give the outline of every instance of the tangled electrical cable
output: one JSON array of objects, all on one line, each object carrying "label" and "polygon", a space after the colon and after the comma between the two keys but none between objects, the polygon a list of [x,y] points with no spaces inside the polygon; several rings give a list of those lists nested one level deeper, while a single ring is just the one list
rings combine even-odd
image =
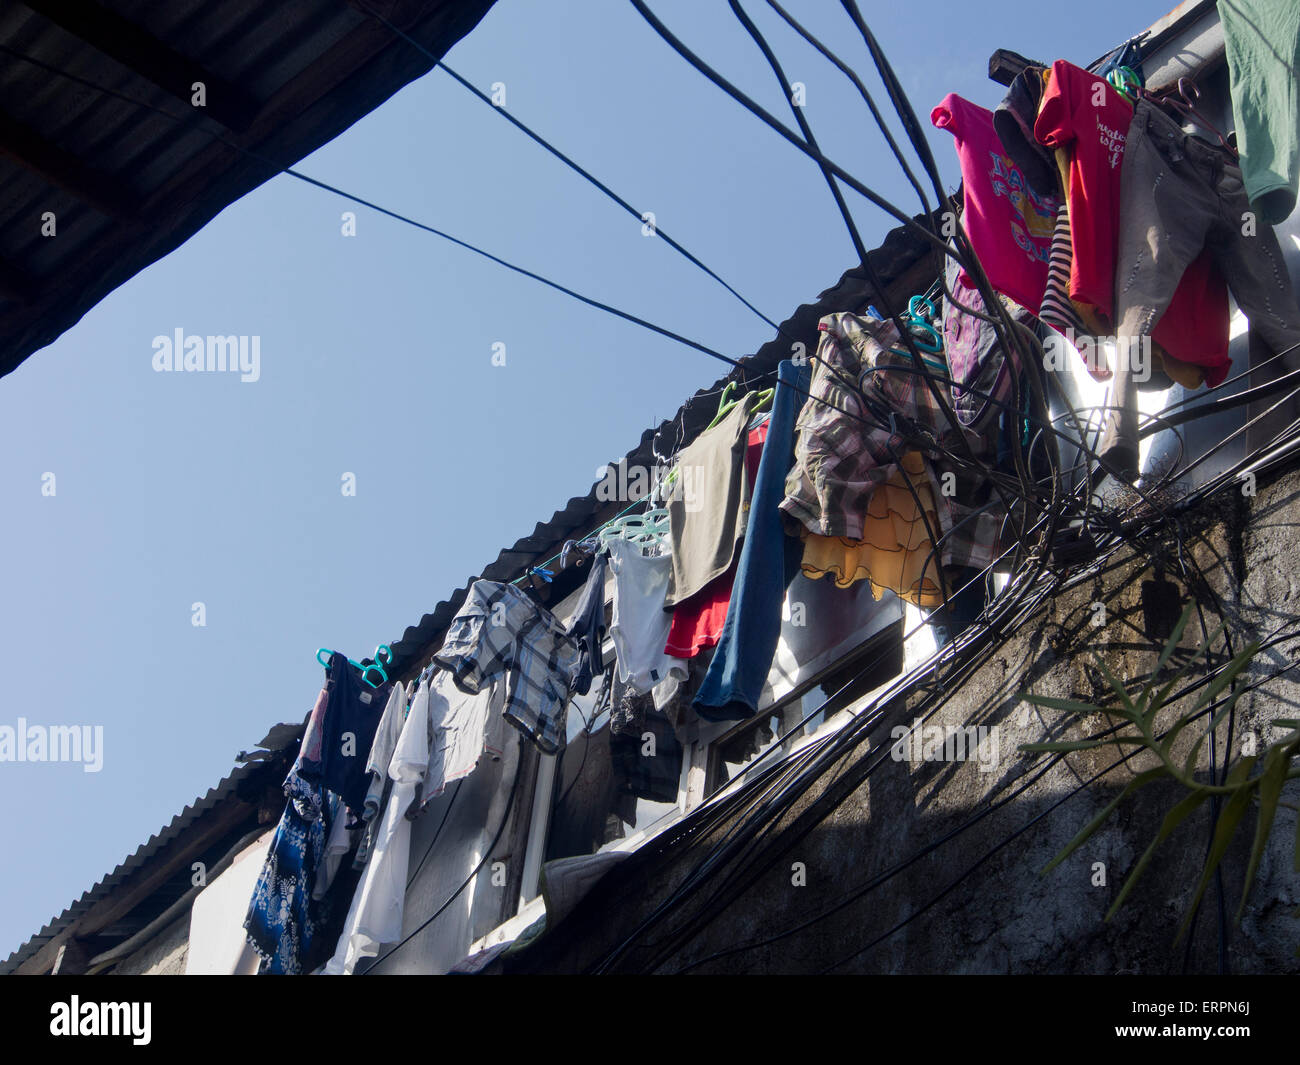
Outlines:
[{"label": "tangled electrical cable", "polygon": [[[941,282],[949,305],[991,325],[1014,367],[1011,396],[1004,400],[961,386],[1029,426],[1029,439],[1010,432],[1010,472],[976,456],[960,429],[942,441],[906,418],[864,402],[865,413],[840,412],[872,429],[888,424],[902,447],[933,454],[939,448],[954,467],[986,480],[1005,516],[1003,545],[996,558],[965,584],[952,590],[939,567],[942,603],[996,572],[1009,573],[1009,581],[970,629],[894,683],[843,727],[776,764],[772,754],[877,664],[878,655],[755,759],[717,796],[646,846],[645,854],[667,854],[676,846],[722,833],[682,882],[626,937],[593,966],[594,971],[614,970],[645,935],[709,884],[710,904],[683,927],[660,938],[644,968],[660,967],[775,858],[771,848],[787,844],[776,828],[816,781],[838,775],[836,784],[796,818],[798,834],[805,834],[882,762],[857,755],[894,701],[914,699],[929,719],[1003,640],[1058,592],[1101,571],[1123,548],[1145,552],[1164,536],[1173,535],[1183,579],[1220,615],[1223,609],[1187,543],[1190,538],[1217,556],[1212,540],[1185,525],[1189,513],[1249,468],[1262,469],[1292,456],[1300,440],[1293,425],[1275,438],[1267,454],[1239,459],[1173,502],[1167,498],[1174,487],[1236,438],[1293,400],[1300,385],[1300,370],[1230,394],[1225,390],[1287,355],[1282,351],[1248,371],[1167,406],[1139,430],[1142,438],[1168,430],[1178,442],[1179,454],[1162,472],[1124,490],[1131,499],[1103,504],[1094,491],[1097,475],[1119,476],[1099,455],[1078,411],[1044,367],[1042,340],[1016,323],[994,291],[960,222],[960,209],[945,189],[923,130],[887,58],[853,0],[841,4],[866,47],[919,167],[934,194],[934,206],[863,81],[845,61],[795,20],[776,0],[766,0],[771,10],[854,85],[921,203],[915,218],[824,155],[801,108],[793,108],[799,133],[784,125],[696,56],[657,19],[643,0],[629,1],[672,50],[816,165],[840,213],[883,316],[894,323],[913,365],[889,370],[918,375],[951,427],[959,425],[950,401],[952,381],[929,367],[877,274],[841,187],[858,193],[944,257],[956,261],[978,291],[986,310],[967,307]],[[585,303],[746,371],[741,362],[655,323],[594,299],[411,217],[290,168],[211,129],[203,132],[264,166],[435,235]],[[1279,394],[1279,400],[1185,465],[1178,425]],[[630,203],[501,107],[494,110],[625,210],[640,216]],[[172,113],[1,46],[5,53],[194,129],[194,116]],[[1053,547],[1066,529],[1085,531],[1096,547],[1087,566],[1073,569],[1054,560]],[[658,229],[657,235],[789,341],[788,333],[677,241]],[[790,99],[790,86],[776,54],[739,1],[728,2]],[[427,56],[463,87],[492,107],[485,95],[381,14],[358,2],[360,8]],[[862,892],[871,890],[991,812],[988,808],[938,841],[873,878]],[[929,535],[931,562],[956,530],[933,529],[910,475],[902,475]],[[1232,756],[1230,718],[1228,751],[1210,748],[1211,772],[1226,775]],[[474,878],[477,868],[444,905],[374,965],[378,964],[433,921]],[[494,851],[515,800],[516,776],[503,820],[483,860]],[[760,943],[735,945],[728,955],[793,934],[783,929]],[[909,921],[955,889],[956,881],[914,912]],[[959,220],[950,236],[940,234],[941,218]],[[906,920],[857,952],[868,949],[905,925]],[[1227,936],[1220,907],[1220,952]],[[1067,465],[1061,455],[1067,448],[1078,456]],[[688,964],[692,969],[720,956],[712,955]],[[826,372],[839,372],[810,354]]]},{"label": "tangled electrical cable", "polygon": [[[1225,610],[1187,544],[1186,516],[1249,469],[1263,469],[1295,454],[1299,442],[1294,421],[1274,438],[1270,452],[1237,460],[1175,502],[1166,500],[1167,490],[1235,438],[1294,400],[1298,372],[1193,409],[1171,413],[1206,395],[1224,390],[1288,354],[1281,352],[1217,386],[1172,404],[1142,427],[1141,437],[1287,390],[1278,401],[1185,465],[1180,435],[1178,456],[1164,471],[1131,489],[1132,502],[1105,507],[1093,496],[1091,470],[1061,469],[1053,443],[1068,441],[1094,468],[1107,472],[1072,408],[1049,422],[1033,342],[1014,330],[959,228],[952,250],[994,314],[962,309],[992,323],[1006,351],[1017,351],[1039,407],[1026,418],[1038,430],[1027,457],[1016,462],[1020,478],[1017,495],[1029,518],[1020,528],[1023,551],[1008,549],[978,580],[1016,551],[1010,582],[969,631],[891,685],[841,728],[775,765],[768,758],[873,667],[871,662],[785,733],[741,772],[748,780],[730,782],[721,794],[648,845],[646,862],[670,855],[680,846],[704,849],[710,836],[719,835],[662,900],[589,968],[589,972],[659,971],[799,839],[804,836],[885,761],[887,754],[861,756],[845,771],[846,764],[892,705],[914,699],[918,723],[933,717],[965,678],[987,661],[1002,638],[1040,610],[1053,595],[1099,572],[1126,546],[1141,556],[1163,535],[1173,534],[1180,571],[1196,601],[1203,634],[1210,639],[1201,599],[1222,617]],[[794,925],[688,962],[680,972],[770,944],[815,924],[869,892],[1015,798],[1064,757],[1062,753],[1037,767],[1012,794],[981,810],[941,838],[900,859],[828,909]],[[956,209],[941,188],[915,118],[888,64],[852,0],[842,2],[863,37],[917,154],[936,185],[940,203]],[[1125,760],[1121,759],[1082,782],[990,850],[969,869],[891,928],[828,966],[827,971],[843,967],[896,932],[956,889],[976,868],[1094,780],[1102,778]],[[1051,542],[1066,511],[1098,538],[1090,565],[1072,572],[1049,566]],[[780,125],[699,59],[667,30],[640,0],[630,2],[669,45],[721,89],[774,128]],[[816,782],[831,782],[769,847],[761,844]],[[767,1],[786,21],[868,95],[849,67],[795,23],[774,0]],[[1232,757],[1233,718],[1227,722],[1228,751],[1218,752],[1210,735],[1210,772],[1225,780]],[[1040,445],[1050,466],[1049,484],[1023,476]],[[785,83],[771,50],[734,0],[731,7]],[[809,139],[798,146],[817,163],[829,181],[840,175]],[[707,886],[707,899],[668,932],[661,927]],[[1219,952],[1221,969],[1226,963],[1226,927],[1219,870]],[[932,384],[951,384],[925,366],[910,340],[915,369]],[[1295,639],[1293,620],[1274,633],[1264,646]],[[1197,531],[1193,538],[1227,567],[1212,540]],[[1067,435],[1055,426],[1062,420],[1074,421],[1075,432]],[[1212,670],[1187,690],[1209,683],[1217,673]],[[1233,654],[1231,635],[1224,629],[1228,660]],[[1256,683],[1260,685],[1293,668],[1288,666]],[[1222,699],[1202,712],[1212,716]],[[1020,411],[1019,395],[1007,407]],[[855,233],[841,198],[835,197]],[[1190,937],[1183,967],[1190,960]]]}]

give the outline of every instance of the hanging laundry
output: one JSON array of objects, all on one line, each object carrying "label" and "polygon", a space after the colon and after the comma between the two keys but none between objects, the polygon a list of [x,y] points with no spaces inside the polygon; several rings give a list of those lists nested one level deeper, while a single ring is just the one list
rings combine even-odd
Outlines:
[{"label": "hanging laundry", "polygon": [[587,694],[590,690],[593,678],[604,671],[602,643],[606,632],[605,611],[607,566],[603,553],[593,552],[587,581],[567,628],[567,634],[579,643],[582,650],[581,667],[573,688],[576,694]]},{"label": "hanging laundry", "polygon": [[497,676],[505,675],[504,717],[544,753],[554,754],[562,744],[565,711],[582,663],[582,651],[550,611],[512,585],[478,579],[470,588],[466,601],[451,622],[443,645],[433,661],[451,672],[461,691],[476,695]]},{"label": "hanging laundry", "polygon": [[319,784],[338,795],[350,809],[362,811],[370,779],[366,766],[375,733],[387,703],[391,688],[387,682],[375,688],[364,681],[360,671],[341,653],[335,652],[330,655],[325,686],[313,710],[303,742],[303,756],[300,761],[300,774],[307,783]]},{"label": "hanging laundry", "polygon": [[608,740],[613,773],[613,785],[616,793],[657,803],[677,802],[684,749],[671,721],[663,713],[651,712],[643,715],[639,731],[611,733]]},{"label": "hanging laundry", "polygon": [[[1164,313],[1190,259],[1208,248],[1255,335],[1275,355],[1300,345],[1300,313],[1276,236],[1267,224],[1244,233],[1242,220],[1250,209],[1239,167],[1229,150],[1185,132],[1176,120],[1145,97],[1136,106],[1123,166],[1118,255],[1121,265],[1116,281],[1117,335],[1128,344],[1148,334]],[[1112,403],[1121,409],[1108,413],[1101,449],[1104,458],[1122,474],[1136,477],[1138,470],[1138,421],[1131,373],[1117,373]],[[1281,360],[1288,371],[1300,367],[1300,355],[1292,351]]]},{"label": "hanging laundry", "polygon": [[377,727],[366,766],[369,781],[360,816],[364,826],[353,864],[358,869],[364,867],[372,847],[378,819],[391,789],[391,783],[387,770],[395,747],[404,725],[407,706],[414,689],[409,692],[400,685],[394,685]]},{"label": "hanging laundry", "polygon": [[1049,71],[1044,67],[1029,65],[1014,77],[1004,98],[993,112],[994,130],[1004,150],[1039,197],[1060,199],[1061,191],[1053,152],[1037,141],[1034,132],[1034,126],[1038,116]]},{"label": "hanging laundry", "polygon": [[[727,572],[716,578],[694,595],[679,603],[674,609],[665,648],[667,654],[680,658],[692,658],[704,648],[716,645],[725,622],[739,559],[737,554]],[[744,463],[751,499],[757,471],[768,430],[769,420],[748,431]]]},{"label": "hanging laundry", "polygon": [[[934,446],[922,465],[940,527],[924,533],[942,536],[937,559],[944,566],[988,567],[999,554],[1004,511],[999,505],[990,478],[950,456],[964,454],[958,432],[976,457],[991,467],[996,462],[996,435],[971,433],[949,426],[939,400],[952,405],[945,364],[929,380],[917,371],[910,355],[901,349],[896,324],[850,314],[826,315],[810,395],[822,401],[805,406],[798,419],[795,462],[780,509],[812,535],[863,541],[873,516],[869,509],[871,493],[889,481],[914,501],[909,517],[924,528],[925,499],[919,508],[898,468],[905,451],[915,449],[889,427],[891,414],[932,435]],[[880,545],[892,549],[921,550],[919,540],[909,535],[901,544],[896,540]],[[817,546],[810,559],[805,541],[805,561],[818,566]]]},{"label": "hanging laundry", "polygon": [[1112,317],[1119,194],[1119,178],[1131,110],[1127,102],[1109,83],[1061,59],[1053,64],[1034,129],[1037,141],[1052,149],[1069,149],[1067,200],[1074,247],[1070,284],[1070,298],[1096,308],[1106,320]]},{"label": "hanging laundry", "polygon": [[704,432],[678,454],[678,476],[668,498],[672,566],[664,605],[669,608],[693,596],[730,568],[746,525],[749,502],[749,482],[745,475],[746,431],[759,395],[752,392],[745,394],[716,425]]},{"label": "hanging laundry", "polygon": [[1297,91],[1297,73],[1300,69],[1300,6],[1293,0],[1219,0],[1218,9],[1222,26],[1245,195],[1261,221],[1272,226],[1287,220],[1295,209],[1300,168],[1300,95]]},{"label": "hanging laundry", "polygon": [[[1105,80],[1061,59],[1053,64],[1034,129],[1039,142],[1058,152],[1066,195],[1069,238],[1067,245],[1058,226],[1049,259],[1053,266],[1042,302],[1044,320],[1058,328],[1072,328],[1083,336],[1111,336],[1114,315],[1117,251],[1119,239],[1122,166],[1133,112],[1131,103]],[[1216,384],[1227,376],[1229,316],[1226,287],[1210,256],[1199,256],[1186,264],[1167,311],[1151,333],[1151,342],[1171,357],[1171,367],[1177,371],[1179,362],[1205,366],[1207,379]],[[1073,316],[1060,290],[1060,271],[1067,260],[1070,264],[1068,296],[1075,309]],[[1088,367],[1098,379],[1108,379],[1110,368],[1093,359]],[[1167,387],[1168,382],[1156,378],[1149,387]]]},{"label": "hanging laundry", "polygon": [[[447,785],[468,776],[484,758],[494,761],[502,759],[508,739],[504,709],[506,685],[501,677],[481,687],[478,693],[471,695],[459,690],[450,674],[440,670],[431,681],[429,710],[430,748],[428,766],[418,804],[419,809],[441,794]],[[409,814],[413,817],[418,810],[414,806]]]},{"label": "hanging laundry", "polygon": [[933,541],[941,527],[924,460],[917,451],[903,452],[900,463],[889,466],[887,480],[872,490],[866,501],[860,537],[832,537],[799,530],[804,543],[802,574],[812,580],[830,577],[838,588],[847,588],[859,580],[870,580],[874,597],[880,599],[886,591],[893,591],[906,602],[927,608],[942,604],[938,567],[938,552]]},{"label": "hanging laundry", "polygon": [[[943,301],[943,343],[951,380],[952,407],[962,427],[978,434],[985,434],[995,427],[1007,405],[1015,401],[1015,382],[1021,368],[1014,351],[1004,351],[994,324],[978,316],[988,313],[980,289],[963,281],[960,265],[953,257],[946,257],[945,283],[953,298]],[[1003,303],[1012,321],[1028,328],[1033,327],[1033,314],[1004,296]]]},{"label": "hanging laundry", "polygon": [[694,702],[696,713],[709,720],[743,720],[755,713],[779,638],[785,591],[798,572],[800,552],[797,541],[785,535],[780,508],[785,491],[785,480],[794,462],[795,425],[809,388],[811,366],[805,358],[798,367],[790,359],[779,363],[773,407],[755,478],[752,499],[726,618],[712,659]]},{"label": "hanging laundry", "polygon": [[[354,853],[367,826],[343,806],[340,816],[334,818],[312,888],[314,899],[323,899],[335,884],[339,872],[347,855]],[[354,864],[354,869],[362,866]]]},{"label": "hanging laundry", "polygon": [[613,576],[613,606],[610,634],[615,646],[618,678],[637,691],[648,691],[670,675],[686,676],[686,668],[682,661],[667,654],[664,649],[673,618],[664,608],[673,565],[670,555],[645,556],[638,545],[619,537],[609,540],[609,563]]},{"label": "hanging laundry", "polygon": [[1059,198],[1038,194],[1003,147],[994,130],[992,112],[951,93],[931,113],[932,122],[938,128],[947,130],[955,136],[963,183],[962,222],[974,250],[993,287],[1025,306],[1037,307],[1045,286],[1047,264]]},{"label": "hanging laundry", "polygon": [[335,818],[345,815],[340,799],[319,785],[310,784],[299,774],[303,760],[301,752],[283,785],[287,801],[250,900],[244,924],[250,944],[261,958],[260,973],[294,975],[313,971],[329,955],[330,921],[334,911],[334,894],[318,899],[313,896],[314,883]]},{"label": "hanging laundry", "polygon": [[716,653],[716,647],[704,648],[695,656],[685,661],[687,673],[685,677],[672,676],[655,687],[650,694],[653,707],[677,727],[687,726],[690,720],[688,714]]},{"label": "hanging laundry", "polygon": [[643,728],[646,713],[656,711],[654,698],[651,692],[639,692],[629,687],[616,677],[611,687],[610,700],[610,729],[612,734],[640,735]]},{"label": "hanging laundry", "polygon": [[418,687],[386,771],[393,783],[375,840],[374,849],[354,893],[333,954],[325,965],[325,975],[351,974],[361,960],[377,955],[382,944],[397,942],[401,936],[410,852],[411,822],[406,815],[414,803],[429,762],[429,682],[424,680]]}]

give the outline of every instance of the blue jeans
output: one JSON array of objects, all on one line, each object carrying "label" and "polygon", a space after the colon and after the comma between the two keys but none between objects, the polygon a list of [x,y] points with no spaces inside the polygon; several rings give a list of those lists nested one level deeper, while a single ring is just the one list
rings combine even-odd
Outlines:
[{"label": "blue jeans", "polygon": [[692,705],[700,717],[713,721],[742,720],[754,716],[775,653],[782,625],[782,608],[788,586],[799,572],[802,542],[785,534],[779,507],[785,493],[785,481],[794,461],[794,426],[810,385],[811,368],[806,359],[801,367],[788,360],[780,362],[772,413],[755,480],[747,526],[738,562],[731,600],[715,654]]}]

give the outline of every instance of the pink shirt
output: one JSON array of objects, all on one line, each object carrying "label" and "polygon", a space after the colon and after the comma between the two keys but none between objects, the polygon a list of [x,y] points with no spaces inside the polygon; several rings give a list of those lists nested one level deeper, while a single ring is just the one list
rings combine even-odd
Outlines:
[{"label": "pink shirt", "polygon": [[[980,262],[995,289],[1033,311],[1040,307],[1047,280],[1047,266],[1059,199],[1037,195],[1005,152],[994,130],[992,112],[951,93],[931,113],[932,124],[953,134],[961,167],[964,194],[963,225]],[[971,283],[963,270],[962,281]]]}]

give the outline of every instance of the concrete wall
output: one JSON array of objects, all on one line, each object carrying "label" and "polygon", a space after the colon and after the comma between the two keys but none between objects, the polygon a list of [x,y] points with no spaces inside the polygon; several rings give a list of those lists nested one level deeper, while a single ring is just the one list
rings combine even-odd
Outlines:
[{"label": "concrete wall", "polygon": [[190,927],[190,914],[187,909],[179,918],[114,969],[114,974],[127,975],[184,975],[185,971]]},{"label": "concrete wall", "polygon": [[[1116,673],[1132,683],[1151,673],[1159,645],[1147,636],[1141,583],[1154,577],[1149,560],[1162,556],[1185,604],[1189,581],[1176,571],[1177,543],[1166,535],[1139,558],[1126,549],[1099,573],[1053,597],[943,702],[928,724],[995,726],[1001,755],[988,773],[973,762],[897,761],[890,757],[890,729],[912,723],[917,700],[896,699],[870,730],[870,739],[835,764],[767,834],[705,880],[703,887],[624,953],[618,968],[667,972],[795,927],[870,887],[837,911],[774,943],[717,958],[693,971],[812,973],[848,957],[835,971],[882,973],[1142,973],[1183,971],[1185,944],[1172,944],[1210,839],[1208,804],[1190,817],[1156,855],[1137,890],[1109,924],[1102,920],[1123,881],[1183,791],[1171,783],[1152,784],[1124,806],[1080,851],[1046,877],[1039,871],[1150,759],[1135,758],[1078,791],[1079,783],[1116,762],[1115,748],[1075,753],[1049,767],[1050,756],[1019,754],[1017,744],[1088,735],[1063,714],[1031,708],[1017,696],[1021,691],[1092,700],[1106,691],[1089,652],[1097,649]],[[1247,499],[1233,486],[1184,526],[1183,558],[1201,568],[1207,623],[1215,628],[1210,592],[1219,598],[1236,647],[1300,616],[1300,473],[1289,473]],[[605,879],[580,910],[505,967],[522,971],[581,971],[625,939],[740,818],[730,817],[717,828],[647,848]],[[1237,973],[1298,972],[1300,876],[1293,868],[1297,815],[1281,809],[1241,925],[1233,924],[1255,820],[1250,812],[1223,866],[1225,924],[1221,965]],[[1234,756],[1249,732],[1269,743],[1268,720],[1295,714],[1300,693],[1291,674],[1241,698],[1233,728]],[[1212,886],[1191,938],[1189,972],[1220,970],[1219,896]],[[1258,680],[1292,662],[1298,637],[1260,656],[1249,678]],[[727,878],[749,876],[753,882],[733,900],[726,897]],[[1106,604],[1106,625],[1093,626],[1095,601]],[[1300,781],[1291,781],[1283,799],[1300,803]],[[1216,753],[1221,760],[1227,740],[1226,724],[1218,730]],[[1182,644],[1193,649],[1201,639],[1198,623]],[[795,885],[795,862],[806,868],[806,886]]]}]

